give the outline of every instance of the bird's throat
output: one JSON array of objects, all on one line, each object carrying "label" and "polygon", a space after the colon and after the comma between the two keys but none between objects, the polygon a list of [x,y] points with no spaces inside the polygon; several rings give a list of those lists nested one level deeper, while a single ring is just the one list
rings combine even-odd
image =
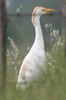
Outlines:
[{"label": "bird's throat", "polygon": [[37,25],[35,27],[35,40],[34,44],[37,45],[38,48],[44,49],[44,41],[42,31],[40,23],[40,21],[38,21]]}]

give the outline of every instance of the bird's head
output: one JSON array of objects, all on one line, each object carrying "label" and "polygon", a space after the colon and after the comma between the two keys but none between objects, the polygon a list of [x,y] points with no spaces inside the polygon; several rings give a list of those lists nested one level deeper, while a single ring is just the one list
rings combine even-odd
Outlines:
[{"label": "bird's head", "polygon": [[39,6],[37,7],[35,7],[32,14],[32,22],[34,26],[36,23],[37,20],[38,22],[38,18],[39,19],[41,15],[46,14],[46,13],[56,11],[53,9],[47,9],[43,7]]}]

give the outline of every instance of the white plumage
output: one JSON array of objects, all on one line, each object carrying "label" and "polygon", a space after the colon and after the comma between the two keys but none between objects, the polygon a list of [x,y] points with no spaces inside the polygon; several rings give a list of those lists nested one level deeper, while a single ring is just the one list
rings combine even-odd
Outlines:
[{"label": "white plumage", "polygon": [[36,76],[39,76],[41,72],[41,70],[44,70],[45,65],[45,61],[46,57],[45,56],[44,41],[42,33],[42,31],[40,23],[40,16],[46,13],[52,11],[56,11],[53,9],[46,9],[43,7],[39,7],[41,6],[37,7],[33,10],[32,17],[32,22],[35,28],[35,40],[32,47],[31,48],[27,55],[23,61],[23,62],[20,69],[17,82],[17,87],[20,88],[18,87],[23,88],[25,88],[30,85],[31,82],[36,78],[38,77]]}]

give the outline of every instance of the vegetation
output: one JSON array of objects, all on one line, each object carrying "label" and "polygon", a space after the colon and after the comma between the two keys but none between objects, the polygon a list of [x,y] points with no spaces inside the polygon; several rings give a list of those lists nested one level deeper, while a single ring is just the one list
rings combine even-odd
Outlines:
[{"label": "vegetation", "polygon": [[[64,48],[63,41],[62,37],[58,37],[60,36],[56,34],[58,32],[56,32],[54,38],[56,35],[56,43],[54,44],[52,49],[48,49],[47,52],[48,52],[47,56],[46,65],[46,71],[43,71],[42,73],[35,82],[33,82],[31,86],[24,90],[18,89],[16,87],[16,82],[18,74],[18,70],[19,70],[18,66],[20,66],[22,59],[21,61],[21,57],[18,52],[18,49],[12,40],[10,38],[11,44],[14,50],[13,51],[11,50],[12,51],[7,50],[7,75],[6,88],[3,93],[4,94],[0,93],[0,98],[3,100],[30,100],[66,100],[66,71],[64,59]],[[18,55],[15,55],[16,54]]]},{"label": "vegetation", "polygon": [[[66,96],[66,83],[65,79],[66,81],[66,76],[64,63],[64,59],[63,46],[60,45],[62,44],[60,44],[57,49],[56,51],[56,46],[53,52],[51,52],[51,57],[48,58],[46,64],[46,72],[42,72],[42,74],[37,80],[37,81],[32,84],[33,85],[29,87],[25,90],[19,90],[16,88],[16,84],[12,81],[14,80],[10,81],[8,79],[7,83],[6,92],[6,96],[8,100],[45,100],[43,99],[48,100],[65,100]],[[57,45],[56,43],[55,45]],[[13,74],[14,76],[14,73]]]}]

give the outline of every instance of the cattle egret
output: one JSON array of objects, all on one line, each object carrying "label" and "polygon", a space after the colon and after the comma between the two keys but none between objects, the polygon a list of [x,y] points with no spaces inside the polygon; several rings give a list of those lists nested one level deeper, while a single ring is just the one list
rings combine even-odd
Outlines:
[{"label": "cattle egret", "polygon": [[37,6],[39,7],[35,7],[34,11],[33,9],[32,18],[32,22],[35,28],[35,40],[30,50],[23,61],[23,62],[20,69],[17,82],[17,87],[20,88],[18,87],[23,88],[24,88],[36,78],[38,78],[36,77],[40,74],[41,70],[43,70],[45,66],[45,58],[46,60],[45,52],[44,41],[42,33],[42,31],[40,23],[40,19],[41,15],[42,15],[49,12],[56,11],[53,9],[47,9],[43,7]]}]

